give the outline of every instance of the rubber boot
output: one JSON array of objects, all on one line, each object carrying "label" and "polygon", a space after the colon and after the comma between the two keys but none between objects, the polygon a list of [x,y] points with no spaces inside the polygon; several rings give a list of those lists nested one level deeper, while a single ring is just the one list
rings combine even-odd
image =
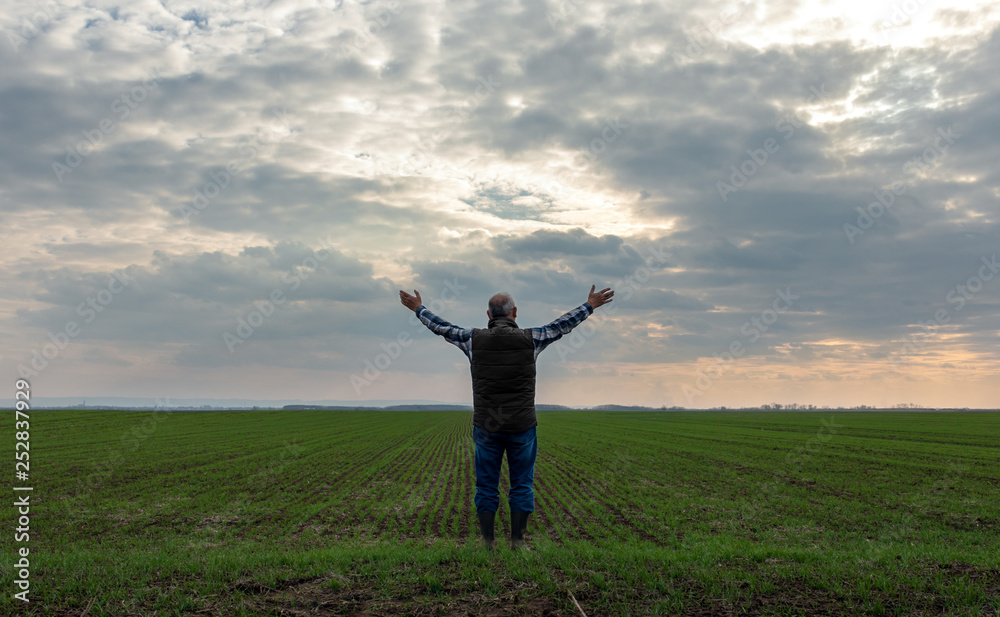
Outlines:
[{"label": "rubber boot", "polygon": [[511,550],[529,550],[524,539],[524,533],[526,529],[527,520],[530,512],[524,511],[511,510]]},{"label": "rubber boot", "polygon": [[485,547],[489,550],[493,549],[495,545],[494,526],[495,528],[495,511],[488,512],[478,512],[478,516],[481,533],[483,538]]}]

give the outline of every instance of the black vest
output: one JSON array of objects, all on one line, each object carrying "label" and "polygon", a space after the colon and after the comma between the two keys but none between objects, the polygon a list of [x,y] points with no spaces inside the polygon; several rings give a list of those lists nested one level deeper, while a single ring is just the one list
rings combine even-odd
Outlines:
[{"label": "black vest", "polygon": [[534,402],[536,370],[533,339],[529,330],[519,328],[511,317],[499,317],[489,320],[488,329],[473,328],[472,333],[472,355],[471,370],[473,385],[474,410],[473,425],[489,432],[522,432],[537,425]]}]

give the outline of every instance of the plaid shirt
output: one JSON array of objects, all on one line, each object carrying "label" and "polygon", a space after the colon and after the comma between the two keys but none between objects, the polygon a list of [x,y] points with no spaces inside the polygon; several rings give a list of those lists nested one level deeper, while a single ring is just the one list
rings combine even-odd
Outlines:
[{"label": "plaid shirt", "polygon": [[[534,354],[536,359],[541,351],[564,335],[569,333],[580,323],[593,313],[593,309],[588,301],[578,307],[566,313],[547,325],[540,327],[528,328],[534,341]],[[444,337],[447,341],[455,345],[467,355],[471,363],[472,357],[472,329],[458,327],[440,318],[427,309],[424,305],[420,305],[416,312],[418,319],[434,333]]]}]

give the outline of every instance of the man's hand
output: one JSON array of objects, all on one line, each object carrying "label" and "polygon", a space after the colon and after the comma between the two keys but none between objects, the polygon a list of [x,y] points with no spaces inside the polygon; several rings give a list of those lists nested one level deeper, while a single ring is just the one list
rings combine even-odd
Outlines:
[{"label": "man's hand", "polygon": [[587,302],[595,309],[605,304],[612,302],[612,297],[614,293],[610,288],[606,288],[595,293],[596,285],[592,285]]},{"label": "man's hand", "polygon": [[401,303],[409,309],[415,311],[419,308],[422,303],[421,297],[418,291],[414,290],[415,295],[411,295],[400,289],[400,295]]}]

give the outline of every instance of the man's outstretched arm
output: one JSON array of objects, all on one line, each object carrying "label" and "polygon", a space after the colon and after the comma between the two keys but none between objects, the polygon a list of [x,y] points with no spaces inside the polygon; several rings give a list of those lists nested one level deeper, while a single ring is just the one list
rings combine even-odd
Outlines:
[{"label": "man's outstretched arm", "polygon": [[587,302],[561,316],[545,326],[530,329],[534,340],[536,359],[542,350],[552,343],[560,339],[563,335],[568,334],[597,308],[612,301],[613,292],[609,287],[595,293],[596,285],[592,285]]},{"label": "man's outstretched arm", "polygon": [[401,303],[409,309],[414,311],[420,321],[434,333],[443,337],[449,342],[461,349],[471,361],[471,329],[462,328],[454,325],[433,314],[429,309],[422,305],[420,294],[414,289],[414,296],[400,290]]}]

